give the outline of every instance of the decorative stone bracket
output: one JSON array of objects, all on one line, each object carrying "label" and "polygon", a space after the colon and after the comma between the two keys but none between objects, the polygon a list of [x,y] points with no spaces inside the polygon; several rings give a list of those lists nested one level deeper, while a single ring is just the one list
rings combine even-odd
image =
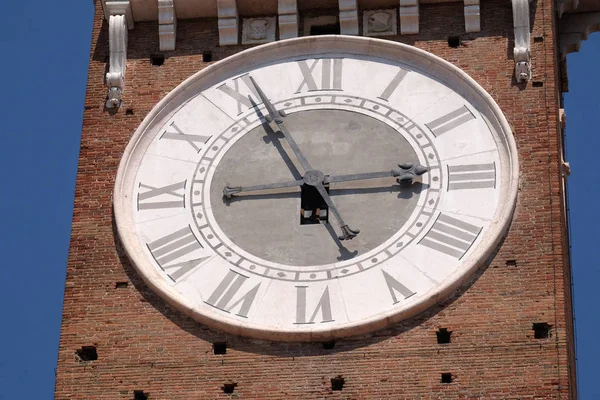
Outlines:
[{"label": "decorative stone bracket", "polygon": [[532,78],[531,77],[530,35],[529,6],[529,0],[511,0],[512,2],[515,45],[514,49],[515,69],[515,75],[517,82],[528,81]]},{"label": "decorative stone bracket", "polygon": [[465,32],[469,33],[472,32],[480,32],[480,0],[464,0],[464,8],[465,28]]},{"label": "decorative stone bracket", "polygon": [[218,10],[219,46],[233,45],[238,45],[239,19],[236,0],[217,0]]},{"label": "decorative stone bracket", "polygon": [[359,31],[358,24],[358,17],[357,0],[339,0],[339,11],[340,33],[344,35],[358,35]]},{"label": "decorative stone bracket", "polygon": [[400,16],[400,28],[401,34],[415,34],[419,33],[419,0],[400,0],[399,14]]},{"label": "decorative stone bracket", "polygon": [[176,32],[177,19],[173,0],[158,0],[158,10],[159,32],[159,49],[162,51],[166,51],[175,50]]},{"label": "decorative stone bracket", "polygon": [[299,20],[298,15],[297,0],[278,0],[279,39],[285,39],[298,37],[298,22]]},{"label": "decorative stone bracket", "polygon": [[106,104],[106,108],[119,108],[122,100],[125,83],[125,75],[127,54],[128,30],[133,29],[134,24],[129,1],[106,1],[105,7],[106,16],[109,22],[109,71],[106,75],[106,83],[108,87],[108,97]]}]

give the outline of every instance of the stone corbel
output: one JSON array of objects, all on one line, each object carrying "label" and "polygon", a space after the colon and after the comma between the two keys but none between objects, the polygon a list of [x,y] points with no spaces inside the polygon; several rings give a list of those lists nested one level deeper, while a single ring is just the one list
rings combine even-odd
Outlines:
[{"label": "stone corbel", "polygon": [[472,32],[480,32],[480,0],[464,0],[464,8],[465,28],[465,32],[469,33]]},{"label": "stone corbel", "polygon": [[279,39],[285,39],[298,37],[298,17],[297,0],[278,0],[278,12],[279,34]]},{"label": "stone corbel", "polygon": [[177,19],[173,0],[158,0],[158,10],[159,32],[159,49],[162,51],[166,51],[175,50],[176,32]]},{"label": "stone corbel", "polygon": [[217,0],[218,10],[219,46],[236,45],[238,44],[239,28],[239,19],[236,0]]},{"label": "stone corbel", "polygon": [[125,84],[125,75],[127,55],[128,29],[132,29],[134,25],[129,1],[107,1],[105,4],[106,16],[109,22],[109,70],[106,76],[106,83],[108,87],[108,97],[106,104],[106,108],[119,108],[122,101]]},{"label": "stone corbel", "polygon": [[399,14],[400,16],[400,30],[401,34],[415,34],[419,33],[419,0],[400,0]]},{"label": "stone corbel", "polygon": [[531,67],[530,44],[530,29],[529,6],[529,0],[511,0],[512,2],[515,45],[514,49],[515,69],[515,75],[517,82],[528,81],[531,79]]},{"label": "stone corbel", "polygon": [[339,11],[340,33],[346,35],[358,35],[359,31],[358,26],[358,19],[357,0],[339,0]]}]

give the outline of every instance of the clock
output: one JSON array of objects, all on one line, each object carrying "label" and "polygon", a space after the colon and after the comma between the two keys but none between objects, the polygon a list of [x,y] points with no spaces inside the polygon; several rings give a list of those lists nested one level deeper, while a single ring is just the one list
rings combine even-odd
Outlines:
[{"label": "clock", "polygon": [[209,66],[183,82],[154,107],[132,137],[119,166],[114,193],[114,211],[119,238],[134,266],[149,287],[170,304],[203,324],[235,334],[264,339],[290,341],[326,340],[373,331],[418,314],[451,294],[490,259],[508,229],[516,203],[518,179],[517,153],[510,127],[496,103],[472,78],[446,61],[414,47],[377,39],[341,36],[319,36],[285,40],[246,50]]}]

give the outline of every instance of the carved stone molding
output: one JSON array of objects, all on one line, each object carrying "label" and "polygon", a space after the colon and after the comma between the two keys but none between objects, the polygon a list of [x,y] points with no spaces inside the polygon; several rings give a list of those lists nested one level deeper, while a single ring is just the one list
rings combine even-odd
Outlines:
[{"label": "carved stone molding", "polygon": [[176,30],[177,19],[173,0],[158,0],[158,9],[159,31],[159,47],[161,51],[166,51],[175,50]]},{"label": "carved stone molding", "polygon": [[219,45],[223,46],[230,45],[238,45],[239,19],[236,0],[217,0],[218,12]]},{"label": "carved stone molding", "polygon": [[396,9],[390,9],[388,10],[369,10],[363,12],[363,35],[368,36],[374,36],[397,35],[397,13]]},{"label": "carved stone molding", "polygon": [[279,35],[279,39],[287,39],[291,38],[298,37],[298,22],[299,20],[298,15],[297,0],[278,0],[278,7]]},{"label": "carved stone molding", "polygon": [[401,34],[415,34],[419,33],[419,0],[400,0],[400,6],[399,10],[400,20],[400,28]]},{"label": "carved stone molding", "polygon": [[125,84],[125,77],[127,54],[128,30],[133,28],[133,20],[129,1],[111,1],[105,3],[105,10],[109,23],[109,70],[106,76],[106,83],[108,87],[108,97],[106,103],[106,108],[119,108],[122,101]]},{"label": "carved stone molding", "polygon": [[565,14],[559,22],[560,40],[560,52],[563,59],[570,53],[579,51],[583,40],[587,40],[590,33],[600,31],[600,12],[591,12],[593,13],[570,14]]},{"label": "carved stone molding", "polygon": [[464,10],[465,26],[465,30],[467,33],[474,32],[480,32],[480,0],[464,0]]},{"label": "carved stone molding", "polygon": [[346,35],[358,35],[359,31],[358,26],[358,19],[357,0],[339,0],[339,11],[340,33]]},{"label": "carved stone molding", "polygon": [[513,53],[514,53],[515,65],[515,75],[517,82],[528,81],[531,79],[530,35],[529,0],[512,0],[513,18],[515,45]]},{"label": "carved stone molding", "polygon": [[124,15],[126,19],[127,26],[130,30],[134,28],[134,21],[131,6],[129,0],[121,0],[117,1],[111,0],[104,0],[103,3],[103,8],[105,15],[106,20],[109,20],[110,16],[117,15]]},{"label": "carved stone molding", "polygon": [[260,17],[258,18],[253,18],[243,19],[242,36],[242,44],[255,44],[271,42],[276,40],[276,17]]}]

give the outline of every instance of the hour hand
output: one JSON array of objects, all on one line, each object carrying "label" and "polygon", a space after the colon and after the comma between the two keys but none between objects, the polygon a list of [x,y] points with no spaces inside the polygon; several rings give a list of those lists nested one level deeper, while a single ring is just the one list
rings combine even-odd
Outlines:
[{"label": "hour hand", "polygon": [[325,176],[324,183],[331,183],[352,181],[373,179],[389,177],[396,177],[397,183],[411,181],[418,176],[422,175],[430,169],[417,164],[408,163],[398,164],[398,168],[386,171],[363,173],[332,176]]}]

